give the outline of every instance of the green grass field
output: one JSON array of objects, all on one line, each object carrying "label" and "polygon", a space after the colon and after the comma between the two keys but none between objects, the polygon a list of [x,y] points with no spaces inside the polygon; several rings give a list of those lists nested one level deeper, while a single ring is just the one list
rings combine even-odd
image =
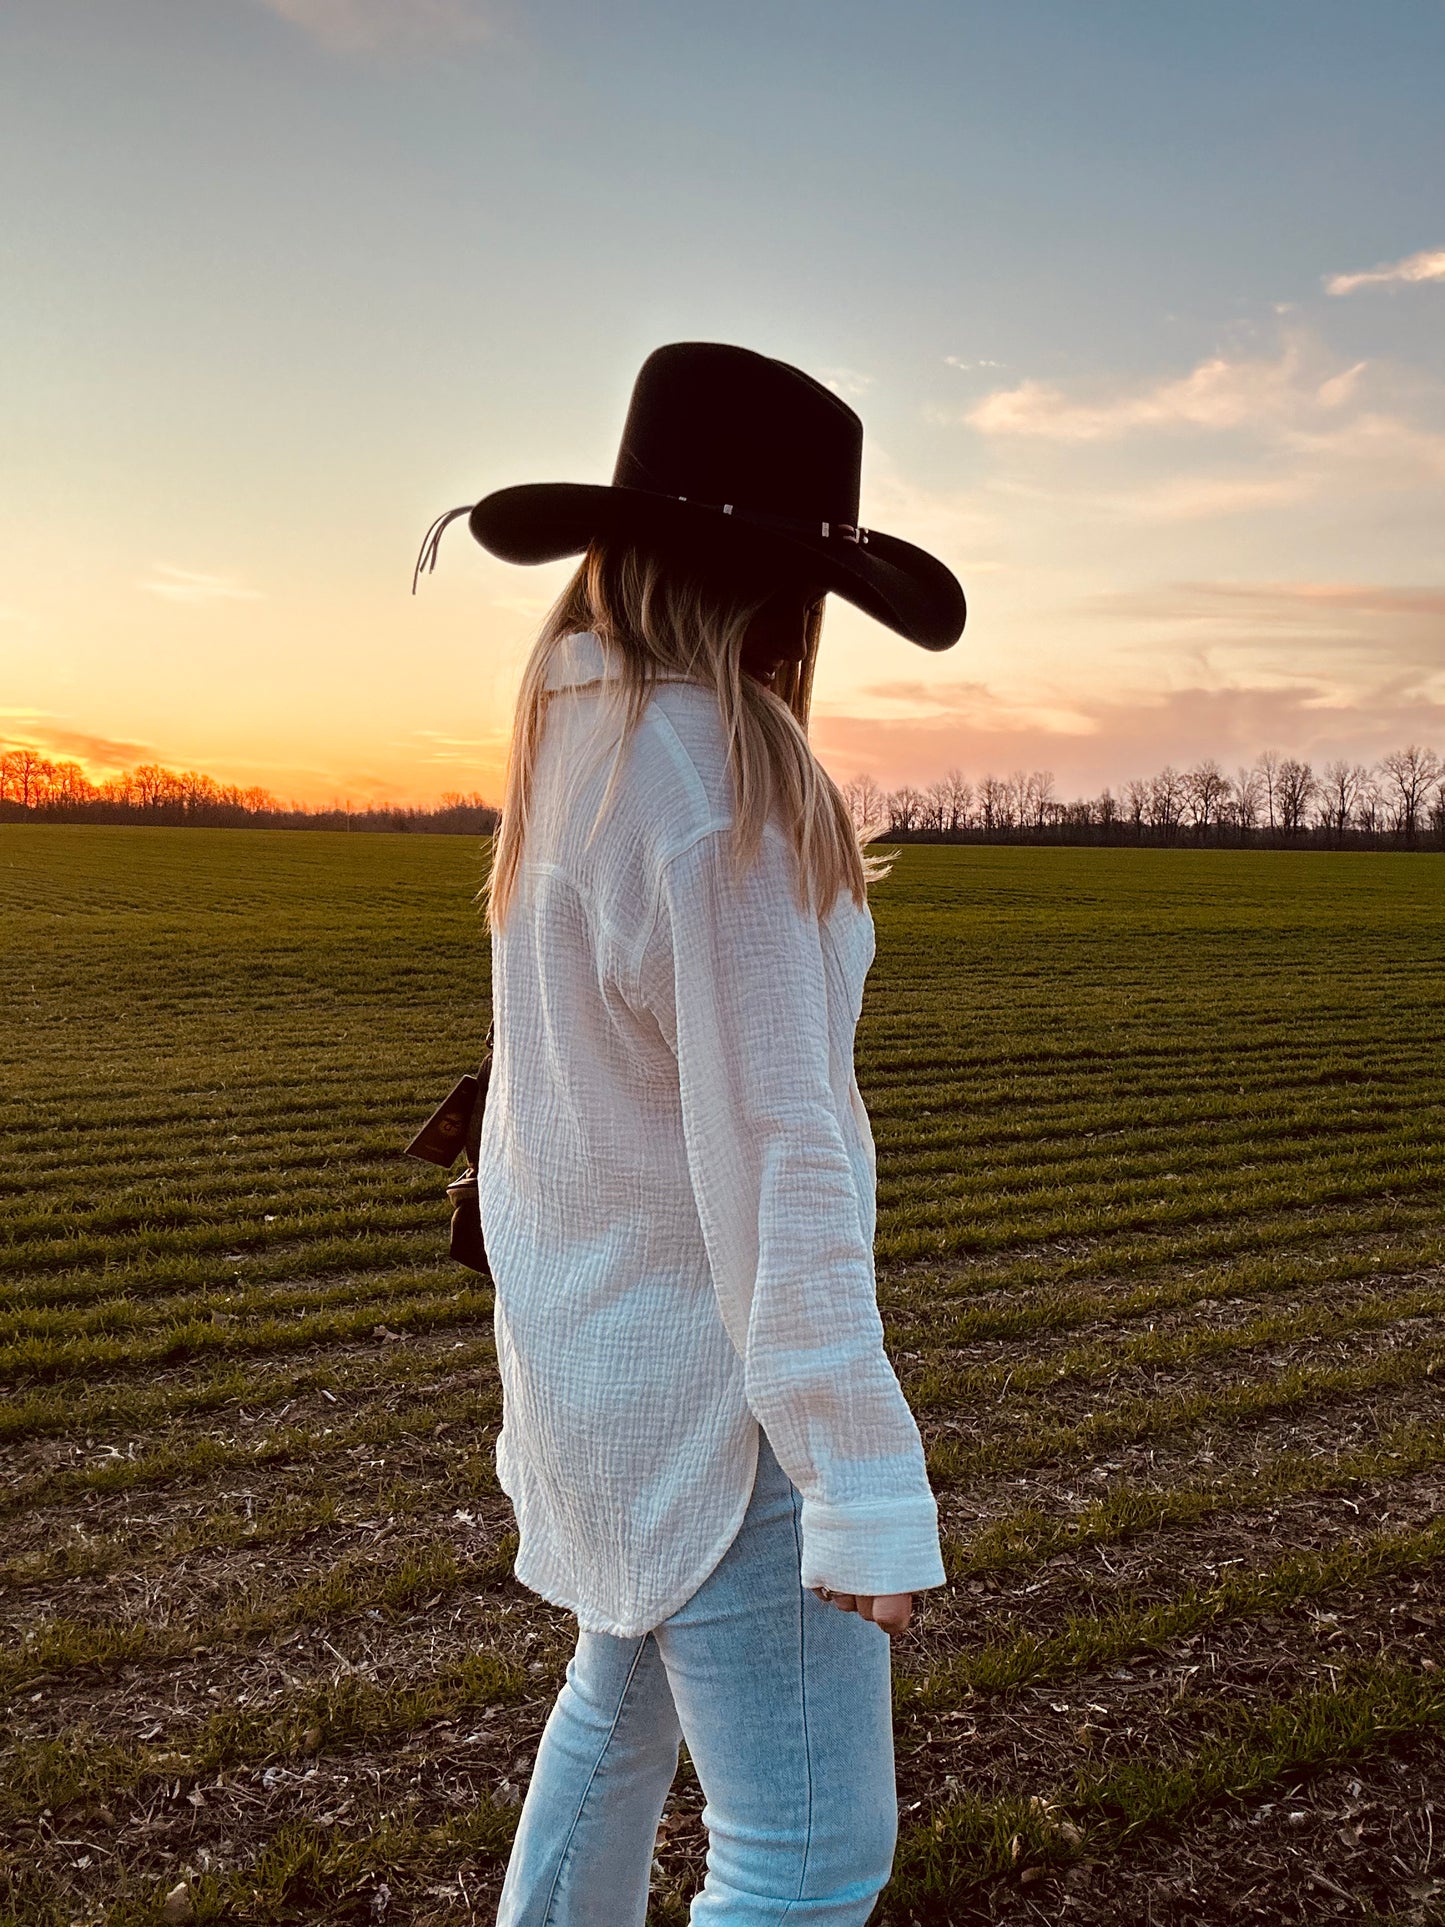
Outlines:
[{"label": "green grass field", "polygon": [[[879,945],[859,1036],[859,1074],[879,1149],[879,1292],[891,1354],[925,1435],[951,1572],[894,1646],[901,1845],[876,1923],[1414,1922],[1445,1918],[1445,868],[1440,856],[909,847],[872,895]],[[486,989],[479,847],[464,839],[7,826],[0,830],[4,1243],[0,1351],[6,1731],[0,1738],[0,1922],[154,1923],[179,1882],[204,1922],[489,1923],[536,1740],[570,1652],[575,1623],[512,1579],[513,1521],[491,1463],[500,1412],[485,1282],[446,1261],[442,1178],[399,1148],[479,1048]],[[659,1842],[654,1927],[680,1927],[702,1871],[701,1795],[685,1756]]]}]

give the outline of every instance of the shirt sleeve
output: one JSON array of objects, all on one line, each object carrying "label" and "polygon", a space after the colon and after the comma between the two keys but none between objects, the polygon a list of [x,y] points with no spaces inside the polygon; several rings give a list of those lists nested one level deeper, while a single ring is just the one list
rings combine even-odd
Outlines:
[{"label": "shirt sleeve", "polygon": [[869,1595],[920,1590],[945,1583],[936,1511],[918,1428],[885,1351],[871,1245],[839,1113],[853,1073],[851,1027],[842,1065],[833,1064],[824,927],[796,901],[792,844],[771,821],[747,877],[732,879],[727,830],[712,830],[666,862],[661,872],[657,921],[644,952],[642,994],[676,1054],[689,1169],[722,1319],[743,1364],[745,1397],[802,1498],[802,1583]]}]

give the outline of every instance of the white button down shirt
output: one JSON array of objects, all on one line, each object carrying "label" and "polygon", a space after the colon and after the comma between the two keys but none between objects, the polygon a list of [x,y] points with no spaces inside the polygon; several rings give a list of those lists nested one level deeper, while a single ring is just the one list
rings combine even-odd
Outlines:
[{"label": "white button down shirt", "polygon": [[518,1519],[517,1579],[594,1631],[636,1637],[678,1610],[716,1566],[740,1527],[755,1476],[759,1423],[801,1496],[801,1583],[874,1596],[944,1584],[936,1515],[918,1429],[884,1349],[873,1266],[877,1182],[872,1134],[854,1073],[854,1034],[875,945],[872,916],[844,891],[824,921],[798,907],[789,838],[771,821],[753,872],[735,887],[727,869],[733,794],[716,695],[703,683],[670,677],[653,691],[598,832],[588,840],[618,740],[601,695],[617,664],[595,634],[566,637],[551,662],[530,822],[516,894],[492,942],[494,1055],[478,1168],[482,1224],[495,1287],[495,1330],[504,1408],[495,1464]]}]

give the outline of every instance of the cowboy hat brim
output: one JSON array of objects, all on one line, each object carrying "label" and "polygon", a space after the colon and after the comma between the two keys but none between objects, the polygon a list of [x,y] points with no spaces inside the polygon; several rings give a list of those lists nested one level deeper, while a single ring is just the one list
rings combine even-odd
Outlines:
[{"label": "cowboy hat brim", "polygon": [[958,580],[941,562],[917,546],[870,528],[863,543],[801,529],[786,531],[752,522],[744,514],[724,515],[716,507],[629,487],[565,483],[512,485],[487,495],[470,510],[469,525],[473,537],[493,555],[515,564],[540,564],[583,552],[594,538],[606,535],[655,535],[682,544],[739,544],[788,565],[803,561],[819,582],[906,639],[931,652],[949,648],[960,638],[966,619],[966,600]]}]

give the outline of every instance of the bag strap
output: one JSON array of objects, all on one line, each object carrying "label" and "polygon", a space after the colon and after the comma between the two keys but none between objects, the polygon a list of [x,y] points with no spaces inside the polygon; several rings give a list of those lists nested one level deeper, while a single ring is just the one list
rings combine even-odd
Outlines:
[{"label": "bag strap", "polygon": [[478,1167],[481,1130],[492,1061],[493,1018],[489,1015],[484,1041],[483,1053],[476,1076],[476,1095],[468,1122],[465,1141],[468,1168],[474,1170]]}]

